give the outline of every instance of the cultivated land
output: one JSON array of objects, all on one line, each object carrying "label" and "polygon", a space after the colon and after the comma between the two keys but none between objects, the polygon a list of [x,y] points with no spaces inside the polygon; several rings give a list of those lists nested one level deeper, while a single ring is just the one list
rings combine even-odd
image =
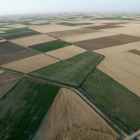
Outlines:
[{"label": "cultivated land", "polygon": [[72,43],[74,44],[81,47],[85,48],[89,50],[96,50],[109,47],[115,46],[119,45],[126,44],[134,42],[136,42],[140,41],[140,37],[133,36],[122,34],[118,35],[117,35],[105,37],[93,39],[81,41],[80,42],[76,42]]},{"label": "cultivated land", "polygon": [[21,38],[12,40],[9,41],[11,42],[25,47],[32,46],[34,45],[43,43],[56,40],[55,38],[42,34],[38,35],[36,35],[28,37]]},{"label": "cultivated land", "polygon": [[16,61],[22,59],[33,56],[39,54],[40,54],[40,53],[33,50],[27,49],[21,46],[11,43],[6,41],[7,42],[1,42],[0,45],[0,65],[2,65]]},{"label": "cultivated land", "polygon": [[13,34],[0,36],[3,38],[8,40],[18,38],[29,36],[39,34],[41,34],[35,31],[25,31],[21,33],[15,33]]},{"label": "cultivated land", "polygon": [[8,72],[5,72],[0,70],[0,99],[5,95],[7,91],[11,88],[20,80],[22,76],[20,76],[20,75]]},{"label": "cultivated land", "polygon": [[67,59],[75,56],[82,53],[86,52],[86,50],[76,46],[72,45],[70,46],[64,47],[62,48],[47,52],[46,54],[53,56],[62,60],[66,60]]},{"label": "cultivated land", "polygon": [[86,52],[72,58],[65,60],[67,61],[62,61],[53,65],[52,65],[48,67],[43,68],[39,70],[32,72],[31,75],[39,77],[52,81],[64,84],[64,85],[77,86],[78,86],[91,70],[102,60],[102,56],[91,52]]},{"label": "cultivated land", "polygon": [[64,139],[73,140],[80,139],[84,140],[86,139],[90,140],[94,138],[94,139],[101,140],[108,140],[108,139],[112,140],[116,140],[120,138],[120,137],[96,112],[73,91],[65,88],[62,88],[59,92],[54,101],[49,111],[44,118],[42,123],[33,140],[37,140],[46,139],[46,140],[53,139],[60,139],[58,140]]},{"label": "cultivated land", "polygon": [[68,26],[77,26],[86,25],[90,25],[94,23],[73,23],[65,22],[61,22],[57,24]]},{"label": "cultivated land", "polygon": [[[135,131],[140,128],[140,123],[139,119],[140,113],[140,97],[139,97],[132,92],[127,89],[108,76],[104,73],[97,69],[96,69],[87,77],[81,86],[81,87],[92,100],[96,102],[97,105],[99,105],[105,110],[104,113],[106,112],[108,113],[116,119],[117,120],[116,122],[113,118],[113,121],[125,130],[125,126],[127,130],[131,132]],[[124,126],[119,125],[118,122],[119,122]]]},{"label": "cultivated land", "polygon": [[6,28],[6,29],[3,34],[2,32],[0,35],[11,34],[21,33],[27,31],[32,31],[32,30],[26,27],[24,28],[10,29]]},{"label": "cultivated land", "polygon": [[64,31],[52,32],[46,34],[50,35],[54,37],[59,37],[57,38],[62,37],[71,36],[79,34],[85,34],[89,33],[98,32],[96,30],[92,29],[77,29],[73,30],[66,30]]},{"label": "cultivated land", "polygon": [[0,138],[5,140],[12,139],[16,140],[23,139],[32,139],[33,135],[39,126],[44,116],[50,107],[52,103],[60,88],[57,86],[51,85],[37,80],[33,80],[28,78],[24,78],[19,82],[4,96],[0,100],[0,109],[1,107],[0,114],[0,129],[1,133],[0,134]]},{"label": "cultivated land", "polygon": [[[18,16],[0,17],[0,66],[7,66],[7,68],[1,67],[0,72],[0,92],[3,92],[0,101],[0,139],[9,139],[13,140],[27,139],[45,139],[56,140],[67,139],[98,140],[102,139],[111,140],[128,140],[133,139],[140,134],[140,130],[138,130],[140,123],[139,101],[140,95],[140,57],[139,53],[140,49],[140,15],[136,13],[135,14],[127,13],[106,13],[102,14],[98,13],[77,13],[69,14],[63,14],[22,15]],[[57,87],[57,92],[55,86],[45,83],[46,80],[48,83],[61,84],[77,92],[62,88],[57,97],[55,97],[60,87]],[[79,46],[75,46],[74,42],[86,42],[85,48],[93,51],[88,51]],[[79,88],[81,84],[84,89],[85,93],[71,87]],[[57,25],[62,22],[68,25]],[[84,23],[90,23],[90,25],[81,25]],[[53,56],[57,57],[63,61],[56,59]],[[24,77],[19,83],[18,81],[24,76]],[[118,134],[114,131],[116,130],[120,133]],[[55,60],[52,64],[52,59]],[[100,61],[101,63],[97,65]],[[18,84],[14,86],[17,82]],[[52,106],[53,99],[54,101]]]},{"label": "cultivated land", "polygon": [[10,69],[24,73],[28,73],[42,68],[58,62],[59,62],[59,60],[49,56],[42,54],[38,54],[40,55],[37,55],[23,59],[16,61],[15,61],[11,63],[5,64],[7,65],[2,65],[2,67]]},{"label": "cultivated land", "polygon": [[[43,52],[47,52],[61,48],[71,45],[71,43],[66,43],[68,42],[60,41],[62,42],[54,43],[54,41],[52,45],[49,41],[49,45],[37,48],[35,49],[38,51]],[[58,40],[57,39],[57,41],[58,41]]]}]

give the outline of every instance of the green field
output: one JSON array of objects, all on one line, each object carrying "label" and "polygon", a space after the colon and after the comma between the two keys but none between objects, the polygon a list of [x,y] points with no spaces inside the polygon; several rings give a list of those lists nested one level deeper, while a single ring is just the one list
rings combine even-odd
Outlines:
[{"label": "green field", "polygon": [[119,122],[124,126],[131,132],[132,132],[140,128],[140,97],[139,97],[117,82],[102,72],[100,70],[96,69],[88,76],[82,84],[81,86],[82,90],[86,93],[100,106],[105,110],[118,121],[114,121],[115,123]]},{"label": "green field", "polygon": [[86,25],[90,25],[94,23],[72,23],[62,22],[58,24],[61,24],[59,25],[71,26],[75,26]]},{"label": "green field", "polygon": [[46,113],[50,107],[52,103],[60,88],[60,87],[53,85],[51,85],[41,81],[28,78],[24,78],[18,82],[9,92],[0,99],[0,139],[3,140],[27,140],[32,139],[33,135],[39,126]]},{"label": "green field", "polygon": [[59,42],[57,43],[45,46],[35,49],[36,50],[42,52],[46,52],[50,51],[64,47],[71,45],[73,45],[71,43],[63,42]]},{"label": "green field", "polygon": [[6,33],[0,33],[0,35],[10,34],[19,33],[27,31],[32,31],[32,30],[26,27],[24,28],[20,28],[7,30],[3,31]]},{"label": "green field", "polygon": [[77,87],[81,82],[89,73],[102,59],[102,56],[92,52],[88,52],[88,51],[86,52],[71,58],[64,61],[59,62],[55,64],[30,73],[32,75],[42,78],[59,83],[61,83],[65,85],[69,85],[72,86]]},{"label": "green field", "polygon": [[136,20],[133,18],[128,18],[116,17],[105,17],[103,18],[94,18],[97,20]]}]

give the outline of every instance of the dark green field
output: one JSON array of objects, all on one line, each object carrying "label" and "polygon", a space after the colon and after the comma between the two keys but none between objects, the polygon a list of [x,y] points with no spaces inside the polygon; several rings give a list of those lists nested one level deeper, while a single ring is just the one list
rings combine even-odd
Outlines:
[{"label": "dark green field", "polygon": [[27,31],[32,31],[32,30],[26,27],[24,28],[20,28],[7,30],[3,31],[6,33],[0,33],[0,35],[9,34],[19,33]]},{"label": "dark green field", "polygon": [[75,26],[86,25],[90,25],[94,23],[72,23],[62,22],[58,24],[61,24],[59,25],[71,26]]},{"label": "dark green field", "polygon": [[60,42],[53,44],[41,47],[40,47],[34,50],[36,50],[42,52],[46,52],[50,51],[64,47],[71,45],[73,45],[71,43],[63,42]]},{"label": "dark green field", "polygon": [[26,78],[24,78],[19,82],[6,94],[0,99],[0,139],[3,140],[28,140],[32,139],[33,135],[39,126],[44,116],[50,107],[52,103],[60,88],[60,87],[48,84],[47,83],[32,79]]},{"label": "dark green field", "polygon": [[30,73],[32,75],[42,78],[59,83],[66,85],[74,86],[74,87],[79,85],[81,82],[94,67],[102,60],[102,56],[92,52],[88,52],[88,51],[86,52],[71,58],[64,61],[59,62],[55,64]]},{"label": "dark green field", "polygon": [[111,78],[102,72],[100,70],[96,69],[87,77],[81,86],[82,89],[95,101],[112,116],[123,125],[130,131],[132,132],[140,128],[140,97],[139,97]]}]

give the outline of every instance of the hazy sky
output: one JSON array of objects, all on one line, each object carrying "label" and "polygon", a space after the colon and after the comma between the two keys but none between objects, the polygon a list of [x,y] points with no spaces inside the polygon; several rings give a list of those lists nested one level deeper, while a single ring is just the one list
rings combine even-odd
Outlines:
[{"label": "hazy sky", "polygon": [[0,15],[22,14],[35,13],[46,13],[65,12],[140,12],[140,0],[0,0]]}]

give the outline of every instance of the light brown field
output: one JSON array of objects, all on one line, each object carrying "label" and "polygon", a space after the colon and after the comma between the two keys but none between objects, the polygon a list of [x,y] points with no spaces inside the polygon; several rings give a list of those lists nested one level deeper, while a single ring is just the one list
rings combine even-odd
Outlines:
[{"label": "light brown field", "polygon": [[82,48],[72,45],[70,46],[69,46],[58,49],[45,53],[52,56],[53,56],[62,60],[64,60],[72,57],[85,52],[86,50]]},{"label": "light brown field", "polygon": [[0,43],[1,42],[7,41],[4,39],[0,39]]},{"label": "light brown field", "polygon": [[4,28],[0,28],[0,30],[4,31],[12,29],[13,28],[6,28],[2,27]]},{"label": "light brown field", "polygon": [[42,123],[33,140],[61,140],[94,140],[116,140],[121,137],[102,119],[94,110],[73,91],[65,88],[62,88],[59,92],[54,101],[49,111],[46,115]]},{"label": "light brown field", "polygon": [[54,32],[55,31],[61,31],[68,30],[77,29],[81,27],[76,27],[78,26],[74,27],[61,25],[53,24],[49,24],[51,25],[45,25],[39,26],[35,25],[27,26],[31,29],[42,33]]},{"label": "light brown field", "polygon": [[26,27],[26,25],[20,24],[13,24],[9,25],[5,25],[5,27],[14,28],[22,28]]},{"label": "light brown field", "polygon": [[37,20],[29,23],[33,24],[39,24],[49,22],[46,20]]},{"label": "light brown field", "polygon": [[138,60],[137,57],[131,55],[127,52],[121,52],[123,53],[119,53],[108,55],[106,55],[104,59],[97,67],[99,69],[117,81],[130,90],[136,94],[140,97],[140,62],[139,64],[140,57]]},{"label": "light brown field", "polygon": [[4,31],[0,31],[0,35],[2,33],[6,33]]},{"label": "light brown field", "polygon": [[5,71],[0,70],[0,74],[4,72]]},{"label": "light brown field", "polygon": [[49,56],[42,54],[38,54],[40,55],[37,55],[30,57],[20,60],[10,63],[6,64],[1,67],[3,67],[17,71],[25,73],[28,73],[44,67],[59,62],[59,60]]},{"label": "light brown field", "polygon": [[113,35],[117,35],[118,33],[103,32],[93,32],[95,33],[91,33],[79,35],[68,36],[64,37],[60,37],[60,39],[68,42],[74,42],[81,41],[85,40],[98,38],[103,37],[105,37]]},{"label": "light brown field", "polygon": [[38,44],[47,42],[57,40],[55,38],[42,34],[41,35],[37,35],[26,37],[21,38],[17,39],[10,40],[10,42],[20,45],[26,47]]}]

